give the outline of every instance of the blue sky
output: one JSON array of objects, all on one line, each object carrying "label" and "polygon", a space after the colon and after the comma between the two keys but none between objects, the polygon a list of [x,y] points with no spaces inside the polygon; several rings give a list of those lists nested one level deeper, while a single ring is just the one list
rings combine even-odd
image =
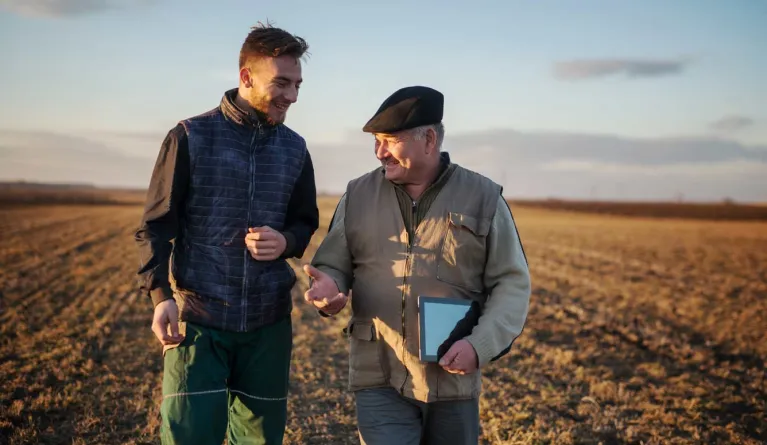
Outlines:
[{"label": "blue sky", "polygon": [[[146,181],[163,135],[180,119],[216,107],[224,90],[236,86],[238,50],[251,25],[268,19],[309,41],[311,56],[304,65],[304,83],[298,102],[290,109],[287,124],[305,136],[318,163],[319,189],[338,190],[353,175],[375,167],[370,142],[359,130],[385,97],[401,86],[424,83],[445,93],[446,151],[454,141],[459,160],[504,183],[511,195],[595,197],[660,198],[683,194],[702,200],[733,196],[751,200],[767,200],[767,86],[767,25],[767,1],[610,1],[402,2],[294,2],[137,0],[72,0],[68,1],[0,0],[0,53],[6,62],[0,73],[0,156],[8,162],[0,170],[0,179],[66,180],[66,161],[57,168],[35,164],[61,135],[70,139],[73,151],[58,153],[63,161],[85,155],[75,141],[112,153],[135,160],[136,172],[118,177],[104,173],[106,164],[76,174],[86,181],[142,186]],[[546,150],[551,135],[576,136],[570,144],[529,165],[508,157],[510,134],[524,134],[530,150]],[[585,155],[582,135],[606,140],[617,138],[631,146],[620,158]],[[715,161],[678,146],[679,139],[701,139],[723,153]],[[648,165],[644,156],[648,142],[659,155]],[[499,156],[509,160],[506,171],[491,161]],[[354,158],[354,168],[339,169],[337,163]],[[471,141],[485,140],[485,146],[474,149]],[[37,158],[20,149],[42,150]],[[672,154],[681,150],[689,154],[683,160]],[[657,189],[640,186],[645,181],[654,182]],[[618,179],[635,186],[615,186]]]}]

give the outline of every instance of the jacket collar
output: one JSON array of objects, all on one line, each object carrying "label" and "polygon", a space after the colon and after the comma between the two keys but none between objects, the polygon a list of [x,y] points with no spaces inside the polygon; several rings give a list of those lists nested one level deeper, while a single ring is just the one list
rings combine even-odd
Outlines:
[{"label": "jacket collar", "polygon": [[220,103],[220,109],[226,118],[236,124],[242,126],[252,129],[262,127],[272,127],[273,125],[269,124],[266,118],[260,113],[254,110],[249,112],[239,107],[235,101],[238,91],[236,87],[225,92]]},{"label": "jacket collar", "polygon": [[444,186],[444,185],[450,177],[455,169],[455,164],[452,163],[448,152],[440,152],[440,166],[439,173],[431,185],[433,186],[440,187]]},{"label": "jacket collar", "polygon": [[440,153],[440,173],[435,181],[439,181],[441,177],[445,174],[448,169],[452,164],[449,153],[445,151]]}]

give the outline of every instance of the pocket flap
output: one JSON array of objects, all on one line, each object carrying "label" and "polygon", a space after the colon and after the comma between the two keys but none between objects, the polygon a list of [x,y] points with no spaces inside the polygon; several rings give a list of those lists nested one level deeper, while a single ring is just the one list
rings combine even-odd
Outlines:
[{"label": "pocket flap", "polygon": [[454,212],[450,212],[450,223],[457,227],[465,227],[477,236],[486,236],[489,232],[491,222],[490,218],[478,218],[470,215]]},{"label": "pocket flap", "polygon": [[375,340],[375,329],[373,324],[369,322],[353,321],[349,328],[349,334],[353,337],[357,339],[367,341],[371,341]]}]

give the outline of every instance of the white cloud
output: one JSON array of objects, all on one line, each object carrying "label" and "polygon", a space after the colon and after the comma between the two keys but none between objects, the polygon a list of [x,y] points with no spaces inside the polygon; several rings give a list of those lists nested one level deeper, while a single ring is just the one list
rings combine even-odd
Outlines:
[{"label": "white cloud", "polygon": [[676,75],[682,73],[689,63],[687,59],[631,59],[609,58],[607,59],[579,59],[562,61],[555,64],[553,69],[555,77],[562,80],[580,80],[607,77],[621,74],[631,78],[640,78]]},{"label": "white cloud", "polygon": [[666,176],[710,177],[717,176],[724,176],[733,177],[739,175],[752,175],[763,174],[767,178],[767,163],[755,162],[744,160],[737,160],[709,163],[683,163],[668,165],[653,166],[645,165],[605,163],[605,162],[564,159],[542,164],[539,168],[543,171],[556,172],[573,172],[608,175],[633,175],[651,177]]},{"label": "white cloud", "polygon": [[[494,130],[457,135],[448,133],[444,148],[455,162],[487,176],[503,185],[508,197],[543,197],[621,199],[669,199],[683,193],[687,199],[716,200],[728,197],[743,201],[767,201],[767,146],[747,146],[731,140],[704,137],[640,139],[615,136],[562,133],[531,133],[508,130]],[[91,134],[88,138],[49,133],[0,131],[0,179],[19,179],[87,183],[147,187],[162,134],[122,133],[110,135]],[[314,164],[318,192],[342,193],[348,181],[380,166],[373,152],[372,138],[358,131],[339,143],[308,143]]]},{"label": "white cloud", "polygon": [[723,117],[718,120],[711,123],[710,127],[712,130],[724,133],[732,133],[752,126],[756,123],[752,118],[740,115],[729,115]]},{"label": "white cloud", "polygon": [[733,140],[709,137],[643,138],[634,138],[609,135],[544,132],[533,132],[527,133],[509,130],[494,130],[446,136],[446,147],[455,152],[470,154],[476,153],[476,146],[486,151],[488,147],[494,147],[493,156],[495,162],[518,163],[537,165],[554,161],[569,160],[589,161],[616,164],[629,164],[654,166],[684,163],[714,163],[741,159],[758,162],[767,162],[767,146],[748,146]]},{"label": "white cloud", "polygon": [[158,0],[0,0],[0,7],[7,10],[21,15],[37,17],[57,17],[74,16],[113,9],[122,9],[131,7],[148,5]]},{"label": "white cloud", "polygon": [[41,132],[2,131],[0,137],[0,180],[25,180],[30,181],[88,183],[96,185],[138,187],[146,187],[154,164],[154,159],[150,157],[132,156],[120,152],[100,142],[75,136]]}]

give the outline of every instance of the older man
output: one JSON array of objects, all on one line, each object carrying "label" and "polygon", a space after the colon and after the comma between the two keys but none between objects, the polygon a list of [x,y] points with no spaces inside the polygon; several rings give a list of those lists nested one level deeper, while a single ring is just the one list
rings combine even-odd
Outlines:
[{"label": "older man", "polygon": [[[375,153],[382,166],[350,182],[336,209],[329,232],[305,271],[313,280],[304,297],[325,316],[332,316],[345,307],[351,289],[352,315],[346,331],[350,338],[349,388],[355,392],[359,433],[362,444],[477,444],[480,430],[478,399],[482,388],[479,369],[508,352],[514,339],[521,333],[527,315],[531,285],[527,262],[510,209],[502,195],[502,188],[487,178],[451,162],[449,154],[440,150],[443,137],[443,94],[428,87],[416,86],[399,89],[386,100],[362,130],[375,135]],[[459,298],[475,302],[480,311],[463,336],[453,343],[437,364],[419,360],[419,329],[418,296],[422,296]]]}]

